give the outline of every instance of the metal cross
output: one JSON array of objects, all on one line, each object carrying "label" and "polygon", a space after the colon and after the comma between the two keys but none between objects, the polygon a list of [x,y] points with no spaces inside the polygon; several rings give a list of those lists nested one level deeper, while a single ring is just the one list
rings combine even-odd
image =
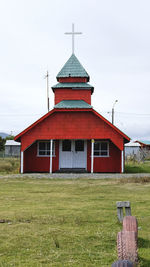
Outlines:
[{"label": "metal cross", "polygon": [[74,36],[77,34],[82,34],[82,32],[75,32],[74,29],[74,24],[72,24],[72,32],[67,32],[64,34],[68,34],[72,35],[72,52],[74,55],[74,46],[75,40]]},{"label": "metal cross", "polygon": [[48,70],[44,78],[47,80],[47,103],[48,113],[50,109],[49,93],[49,73]]}]

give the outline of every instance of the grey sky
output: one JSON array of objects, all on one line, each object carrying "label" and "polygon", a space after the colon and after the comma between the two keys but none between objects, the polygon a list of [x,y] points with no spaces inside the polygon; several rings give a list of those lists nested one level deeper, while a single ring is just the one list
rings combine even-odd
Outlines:
[{"label": "grey sky", "polygon": [[[41,116],[47,112],[46,101],[46,83],[44,76],[48,67],[50,75],[50,86],[57,84],[56,77],[61,68],[71,55],[71,37],[64,35],[64,32],[71,31],[71,23],[75,22],[75,30],[83,32],[83,35],[75,37],[75,53],[78,58],[89,74],[91,78],[90,83],[95,87],[95,91],[92,97],[92,106],[108,119],[111,119],[110,111],[115,100],[119,99],[115,107],[115,124],[128,135],[133,138],[141,138],[150,139],[150,106],[149,102],[150,90],[150,1],[142,0],[85,0],[57,0],[53,1],[49,0],[8,0],[4,1],[0,0],[0,110],[0,132],[4,131],[10,133],[11,130],[15,134],[21,131]],[[51,100],[50,104],[53,108],[53,94],[51,91],[50,96]]]}]

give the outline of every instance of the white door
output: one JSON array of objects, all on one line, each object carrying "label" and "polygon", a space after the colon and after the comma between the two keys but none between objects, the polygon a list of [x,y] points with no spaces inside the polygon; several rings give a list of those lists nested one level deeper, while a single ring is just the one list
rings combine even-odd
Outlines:
[{"label": "white door", "polygon": [[87,168],[87,142],[84,140],[63,140],[60,142],[59,159],[59,168]]},{"label": "white door", "polygon": [[72,153],[73,153],[72,149],[73,145],[72,144],[72,140],[64,140],[60,141],[59,159],[59,167],[62,168],[72,168]]},{"label": "white door", "polygon": [[86,170],[87,164],[87,150],[86,141],[84,140],[74,140],[74,146],[73,161],[73,166],[71,167],[76,168],[85,168]]}]

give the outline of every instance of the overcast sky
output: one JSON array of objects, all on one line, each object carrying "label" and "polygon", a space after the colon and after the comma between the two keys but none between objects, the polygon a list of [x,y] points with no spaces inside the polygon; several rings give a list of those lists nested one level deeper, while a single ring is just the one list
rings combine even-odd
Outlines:
[{"label": "overcast sky", "polygon": [[[56,76],[64,64],[71,55],[71,36],[64,35],[64,32],[71,31],[72,23],[75,23],[75,30],[83,32],[83,34],[75,37],[75,54],[90,76],[90,84],[94,86],[95,90],[92,98],[92,104],[95,109],[109,120],[111,120],[111,110],[116,98],[118,101],[115,106],[115,125],[123,131],[130,137],[136,139],[150,139],[150,0],[144,0],[54,0],[0,0],[0,116],[0,132],[4,132],[17,134],[47,112],[46,87],[46,81],[44,77],[48,68],[50,76],[50,87],[57,83]],[[51,108],[54,106],[53,93],[50,91],[50,104]]]}]

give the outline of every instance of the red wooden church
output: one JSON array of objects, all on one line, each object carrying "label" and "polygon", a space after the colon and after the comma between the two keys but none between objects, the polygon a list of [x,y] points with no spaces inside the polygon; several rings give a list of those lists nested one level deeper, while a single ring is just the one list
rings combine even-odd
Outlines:
[{"label": "red wooden church", "polygon": [[52,87],[55,99],[55,104],[53,109],[18,135],[15,137],[15,141],[21,142],[21,173],[32,172],[47,172],[68,171],[103,172],[123,172],[124,168],[124,144],[130,141],[129,136],[127,136],[92,108],[91,103],[91,96],[95,89],[88,83],[90,78],[88,74],[74,54],[74,52],[56,77],[58,82],[57,84]]}]

